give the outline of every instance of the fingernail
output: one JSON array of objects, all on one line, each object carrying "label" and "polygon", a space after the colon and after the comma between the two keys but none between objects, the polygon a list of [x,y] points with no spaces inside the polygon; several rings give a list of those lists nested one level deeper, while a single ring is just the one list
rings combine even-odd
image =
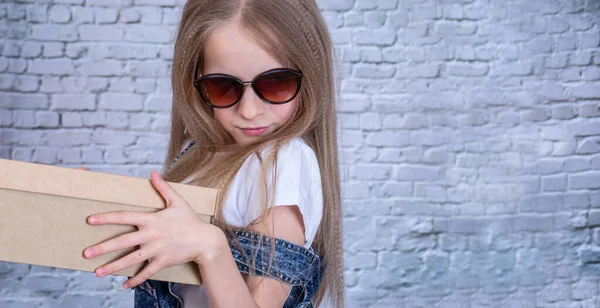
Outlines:
[{"label": "fingernail", "polygon": [[124,288],[127,289],[129,288],[129,285],[126,281],[123,285]]},{"label": "fingernail", "polygon": [[101,268],[97,270],[97,274],[100,276],[102,276],[106,273],[106,269],[102,268]]},{"label": "fingernail", "polygon": [[94,254],[94,253],[93,249],[87,249],[85,252],[86,257],[88,257],[88,258],[93,256]]},{"label": "fingernail", "polygon": [[91,223],[95,223],[97,222],[97,218],[94,216],[90,216],[88,220],[90,224]]}]

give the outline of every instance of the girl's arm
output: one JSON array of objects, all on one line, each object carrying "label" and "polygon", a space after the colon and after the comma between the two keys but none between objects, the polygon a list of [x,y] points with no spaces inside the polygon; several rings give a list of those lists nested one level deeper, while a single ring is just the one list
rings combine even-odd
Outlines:
[{"label": "girl's arm", "polygon": [[[291,286],[274,279],[254,276],[250,276],[247,285],[242,277],[232,256],[231,251],[223,234],[219,248],[210,256],[206,259],[195,260],[198,264],[210,307],[245,307],[278,308],[282,307],[287,299]],[[304,245],[304,235],[302,218],[297,206],[278,206],[268,210],[264,216],[256,220],[250,227],[251,231],[258,232],[269,236],[283,239],[299,245]],[[255,294],[250,293],[249,286],[257,286]]]},{"label": "girl's arm", "polygon": [[[92,225],[118,224],[136,226],[138,231],[125,234],[87,248],[83,251],[86,258],[93,258],[114,251],[139,246],[140,248],[121,258],[96,269],[97,276],[102,277],[141,263],[147,260],[151,261],[138,273],[123,283],[124,288],[133,288],[151,277],[165,267],[194,261],[198,263],[209,301],[211,307],[283,307],[291,287],[271,278],[260,279],[253,277],[247,282],[252,285],[257,284],[259,290],[252,295],[243,279],[234,260],[224,233],[216,226],[203,222],[185,200],[173,190],[171,186],[154,170],[151,175],[151,183],[166,201],[166,208],[156,213],[120,212],[98,213],[88,217],[88,223]],[[251,227],[252,231],[261,232],[268,236],[280,238],[300,245],[304,243],[303,221],[297,206],[278,206],[267,211],[263,218],[259,217]]]}]

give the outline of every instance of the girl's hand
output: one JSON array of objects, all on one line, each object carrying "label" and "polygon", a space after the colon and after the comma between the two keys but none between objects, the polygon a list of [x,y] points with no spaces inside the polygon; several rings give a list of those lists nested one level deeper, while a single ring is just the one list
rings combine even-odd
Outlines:
[{"label": "girl's hand", "polygon": [[149,260],[149,262],[138,274],[124,282],[123,288],[133,288],[155,274],[162,269],[169,266],[194,261],[199,264],[214,260],[218,252],[222,251],[227,242],[223,232],[216,226],[203,222],[198,215],[180,195],[176,193],[168,183],[162,179],[157,172],[153,171],[151,175],[151,183],[166,201],[166,209],[153,213],[125,212],[115,212],[96,214],[88,217],[88,223],[94,225],[113,224],[132,225],[137,226],[138,231],[128,233],[87,248],[83,251],[86,258],[92,258],[110,252],[140,245],[139,249],[134,251],[120,259],[96,269],[96,274],[99,278]]}]

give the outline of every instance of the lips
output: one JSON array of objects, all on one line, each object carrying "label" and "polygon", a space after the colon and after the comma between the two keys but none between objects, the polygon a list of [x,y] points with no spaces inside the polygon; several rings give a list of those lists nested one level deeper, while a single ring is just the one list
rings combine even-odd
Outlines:
[{"label": "lips", "polygon": [[253,128],[241,128],[241,129],[246,135],[253,136],[257,136],[266,133],[269,127],[257,127]]}]

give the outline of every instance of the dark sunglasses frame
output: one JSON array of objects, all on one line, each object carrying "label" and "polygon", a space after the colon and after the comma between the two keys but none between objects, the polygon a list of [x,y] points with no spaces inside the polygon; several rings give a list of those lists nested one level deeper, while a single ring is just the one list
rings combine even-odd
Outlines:
[{"label": "dark sunglasses frame", "polygon": [[[293,69],[283,68],[279,68],[277,69],[272,69],[264,72],[258,75],[251,81],[242,81],[234,76],[218,73],[205,75],[195,79],[193,84],[203,101],[210,107],[215,108],[223,109],[232,107],[240,101],[243,95],[246,86],[251,86],[259,98],[268,103],[278,105],[287,103],[293,100],[298,94],[300,90],[303,75],[302,72]],[[297,80],[297,86],[296,91],[290,99],[282,102],[274,102],[266,99],[259,90],[255,87],[255,81],[266,75],[277,73],[281,73],[283,72],[289,72],[296,76]],[[203,80],[207,80],[212,78],[228,78],[242,85],[242,89],[237,99],[231,104],[224,106],[219,106],[211,104],[207,98],[203,95],[200,84]]]}]

